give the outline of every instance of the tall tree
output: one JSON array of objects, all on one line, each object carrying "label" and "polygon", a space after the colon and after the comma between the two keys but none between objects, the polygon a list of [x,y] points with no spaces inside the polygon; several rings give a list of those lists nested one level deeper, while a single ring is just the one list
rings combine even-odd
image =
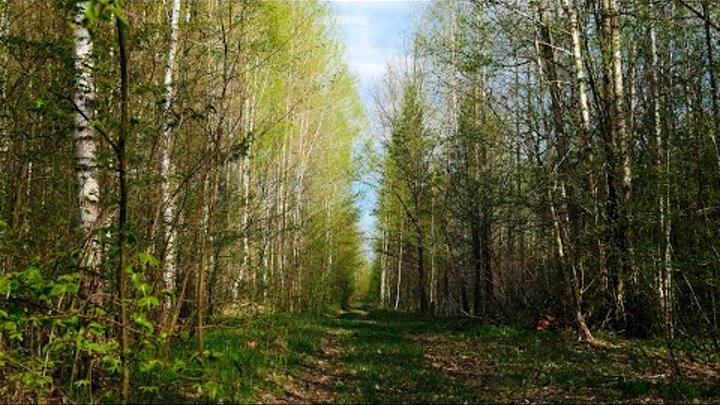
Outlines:
[{"label": "tall tree", "polygon": [[[164,77],[164,94],[162,106],[162,111],[164,120],[162,128],[161,151],[162,205],[162,217],[165,241],[165,253],[163,263],[163,277],[164,287],[168,292],[173,293],[175,288],[177,274],[176,241],[176,232],[175,184],[172,180],[174,176],[171,157],[173,117],[172,113],[174,92],[174,83],[173,79],[177,52],[181,0],[172,0],[169,17],[170,38]],[[170,301],[167,297],[163,303],[164,317],[167,316],[167,312],[170,308]]]},{"label": "tall tree", "polygon": [[97,148],[93,123],[95,115],[95,87],[93,79],[93,43],[86,24],[86,16],[89,2],[83,1],[77,3],[73,20],[74,24],[73,34],[74,40],[74,63],[76,74],[76,82],[72,100],[76,110],[74,122],[75,126],[73,136],[75,155],[75,171],[78,183],[78,212],[80,228],[83,232],[84,246],[80,263],[86,280],[86,294],[96,294],[95,302],[99,300],[99,295],[102,288],[100,275],[101,249],[98,235],[100,211],[100,189],[98,177]]}]

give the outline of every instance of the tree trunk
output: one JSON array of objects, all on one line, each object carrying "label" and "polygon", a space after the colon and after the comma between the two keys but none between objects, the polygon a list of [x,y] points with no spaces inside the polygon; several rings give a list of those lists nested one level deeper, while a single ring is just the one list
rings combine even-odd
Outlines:
[{"label": "tree trunk", "polygon": [[594,231],[598,255],[598,270],[601,289],[606,289],[608,284],[608,275],[606,246],[602,236],[598,231],[601,225],[601,208],[598,193],[598,187],[595,175],[595,160],[590,117],[590,109],[588,100],[587,79],[582,51],[581,30],[576,4],[570,0],[563,0],[563,6],[570,20],[572,41],[572,51],[575,74],[575,83],[577,88],[581,122],[581,138],[584,145],[584,151],[583,156],[585,161],[587,176],[587,185],[592,197],[592,206]]},{"label": "tree trunk", "polygon": [[419,297],[420,311],[423,315],[428,313],[427,281],[427,276],[426,272],[424,254],[425,254],[424,249],[423,235],[418,232],[418,242],[416,247],[418,258],[418,274],[419,278],[418,283],[419,283],[418,287]]},{"label": "tree trunk", "polygon": [[707,69],[710,85],[712,113],[712,120],[713,124],[708,132],[711,141],[714,149],[716,162],[720,171],[720,148],[718,144],[716,131],[720,120],[720,103],[718,100],[718,89],[717,78],[715,73],[714,48],[712,43],[711,26],[710,13],[708,7],[708,1],[704,0],[702,4],[704,19],[704,29],[707,57]]},{"label": "tree trunk", "polygon": [[386,226],[388,220],[387,212],[383,223],[381,243],[380,270],[380,305],[383,309],[386,305],[388,300],[387,297],[387,261],[388,237],[387,232],[384,226]]},{"label": "tree trunk", "polygon": [[[548,196],[553,224],[555,229],[558,254],[564,274],[569,270],[571,274],[570,288],[572,292],[572,302],[579,333],[579,340],[592,342],[593,338],[586,324],[582,311],[582,278],[580,274],[583,268],[578,268],[578,245],[576,241],[578,230],[579,211],[573,198],[574,194],[571,187],[565,186],[570,171],[567,166],[570,151],[568,146],[569,142],[564,123],[562,98],[554,48],[554,42],[550,28],[548,14],[545,1],[539,2],[539,12],[541,21],[542,57],[546,73],[551,99],[552,120],[556,136],[556,154],[558,159],[553,188],[548,188]],[[558,211],[552,189],[559,193],[561,212]],[[584,108],[581,104],[581,114],[589,114],[587,106],[587,99]],[[548,176],[553,176],[553,170],[551,170]]]},{"label": "tree trunk", "polygon": [[[603,25],[602,29],[603,45],[604,92],[607,113],[608,131],[610,153],[608,171],[612,171],[612,176],[608,176],[608,184],[620,177],[620,196],[609,196],[610,217],[613,243],[617,252],[616,272],[614,279],[615,295],[614,299],[615,311],[618,320],[622,321],[625,316],[625,279],[628,274],[633,274],[633,252],[629,212],[632,188],[632,174],[630,156],[630,143],[626,128],[624,100],[624,89],[622,71],[622,57],[619,19],[620,17],[617,0],[602,0]],[[616,189],[615,184],[609,184],[610,188]]]},{"label": "tree trunk", "polygon": [[482,243],[480,225],[476,213],[478,209],[476,206],[473,210],[473,217],[471,227],[472,258],[473,260],[473,310],[475,315],[479,315],[482,311],[482,305],[484,292],[483,289],[483,270]]},{"label": "tree trunk", "polygon": [[482,312],[487,313],[491,303],[494,301],[494,280],[492,268],[492,221],[491,210],[489,206],[485,205],[483,208],[482,223],[482,259],[483,269],[482,269],[484,288],[484,292],[482,296]]},{"label": "tree trunk", "polygon": [[[7,0],[2,0],[0,3],[0,42],[0,69],[0,105],[4,106],[0,112],[0,117],[4,117],[9,116],[9,111],[7,111],[7,76],[8,69],[7,65],[8,59],[8,52],[5,45],[2,44],[9,33],[9,27],[10,17],[9,6]],[[0,118],[0,153],[5,153],[10,150],[10,141],[7,136],[6,129],[5,118]]]},{"label": "tree trunk", "polygon": [[72,100],[76,110],[74,122],[75,126],[73,135],[75,158],[75,170],[78,183],[78,207],[80,227],[83,233],[84,243],[80,267],[83,272],[83,287],[86,294],[94,296],[92,300],[96,305],[101,303],[101,279],[99,273],[99,266],[101,259],[101,252],[100,243],[96,233],[100,209],[99,204],[100,195],[97,168],[97,164],[95,132],[91,126],[91,122],[94,118],[94,103],[96,96],[92,71],[94,66],[92,58],[93,46],[89,31],[83,24],[85,17],[88,2],[82,2],[77,5],[76,13],[74,17],[74,60],[76,75],[75,92]]},{"label": "tree trunk", "polygon": [[121,390],[121,398],[123,403],[127,403],[129,398],[130,365],[128,361],[129,351],[129,328],[126,307],[126,279],[125,268],[127,260],[126,234],[128,195],[127,186],[125,148],[127,135],[129,128],[129,89],[128,60],[125,37],[125,23],[120,19],[116,17],[119,52],[121,99],[121,126],[115,146],[117,157],[119,185],[118,253],[119,257],[117,271],[118,297],[120,305],[120,342],[122,371]]},{"label": "tree trunk", "polygon": [[[164,122],[161,143],[161,164],[162,215],[165,239],[165,253],[163,263],[163,282],[165,290],[171,294],[175,292],[177,274],[176,253],[176,240],[174,184],[172,180],[174,173],[173,165],[170,157],[172,145],[171,137],[172,127],[172,113],[174,85],[173,77],[178,41],[178,30],[180,10],[180,0],[172,0],[169,25],[170,29],[170,40],[164,79],[165,92],[162,109]],[[171,304],[171,298],[167,297],[163,300],[162,315],[164,322]]]},{"label": "tree trunk", "polygon": [[668,142],[663,140],[661,105],[661,95],[659,79],[660,67],[658,57],[657,37],[655,28],[652,24],[649,28],[651,60],[651,84],[653,119],[653,130],[655,139],[656,155],[656,161],[658,212],[657,273],[656,280],[658,300],[662,317],[662,326],[669,338],[673,335],[672,318],[672,275],[670,235],[671,229],[669,214],[669,171],[667,155],[669,150]]},{"label": "tree trunk", "polygon": [[398,310],[400,305],[401,291],[402,281],[403,247],[404,216],[401,220],[401,224],[399,238],[399,247],[398,258],[397,275],[396,296],[394,308]]}]

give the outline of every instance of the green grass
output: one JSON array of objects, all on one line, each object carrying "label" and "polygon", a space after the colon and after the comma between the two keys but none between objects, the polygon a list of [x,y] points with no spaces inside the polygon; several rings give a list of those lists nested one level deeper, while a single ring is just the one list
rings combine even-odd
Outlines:
[{"label": "green grass", "polygon": [[379,313],[373,318],[364,320],[354,316],[339,317],[331,326],[351,332],[342,339],[340,345],[348,348],[341,359],[346,368],[342,376],[342,383],[338,391],[340,401],[348,402],[396,403],[401,402],[438,401],[451,398],[439,396],[445,391],[454,388],[453,382],[443,375],[425,367],[425,347],[405,336],[413,332],[418,332],[427,324],[413,317],[399,317],[395,314]]},{"label": "green grass", "polygon": [[268,315],[221,320],[222,327],[210,328],[206,334],[206,348],[209,354],[202,359],[192,356],[196,349],[193,338],[175,344],[171,349],[170,364],[182,360],[188,364],[178,370],[166,370],[160,377],[161,392],[149,392],[147,398],[154,401],[263,402],[351,402],[355,403],[442,402],[462,403],[542,401],[561,403],[622,401],[629,402],[646,401],[720,402],[720,385],[717,353],[696,352],[690,361],[689,349],[677,352],[680,367],[673,366],[666,348],[655,341],[626,341],[609,335],[617,348],[597,349],[576,343],[571,331],[533,331],[525,327],[485,325],[465,319],[434,320],[420,316],[390,311],[362,311],[356,310],[333,316]]}]

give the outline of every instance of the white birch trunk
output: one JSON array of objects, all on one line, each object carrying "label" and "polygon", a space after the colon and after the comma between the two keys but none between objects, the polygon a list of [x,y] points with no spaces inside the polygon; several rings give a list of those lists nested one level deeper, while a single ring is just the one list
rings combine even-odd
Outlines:
[{"label": "white birch trunk", "polygon": [[401,221],[400,236],[399,250],[398,257],[397,280],[396,292],[396,296],[394,309],[397,310],[399,309],[400,300],[401,296],[402,276],[403,239],[404,225],[404,217]]},{"label": "white birch trunk", "polygon": [[[387,272],[386,268],[387,258],[387,238],[385,229],[382,230],[381,243],[382,249],[380,255],[380,304],[381,308],[384,308],[386,304],[386,284]],[[387,224],[387,219],[384,223]]]},{"label": "white birch trunk", "polygon": [[429,299],[431,310],[433,312],[436,304],[437,287],[437,282],[435,260],[435,255],[436,237],[435,233],[436,229],[435,224],[435,194],[433,189],[431,196],[431,233],[430,256],[430,295]]},{"label": "white birch trunk", "polygon": [[[170,16],[170,42],[164,80],[165,93],[162,108],[164,122],[161,143],[161,173],[162,183],[161,187],[163,208],[162,212],[163,224],[166,242],[165,256],[163,262],[163,279],[164,287],[167,291],[174,292],[177,274],[176,259],[176,234],[174,189],[172,185],[173,167],[170,156],[171,146],[171,112],[174,90],[173,77],[178,41],[178,25],[180,14],[180,0],[172,0]],[[167,309],[170,301],[165,300],[163,306]]]},{"label": "white birch trunk", "polygon": [[650,26],[651,65],[651,76],[654,136],[656,145],[656,169],[659,177],[658,186],[658,219],[659,227],[658,260],[659,264],[656,276],[658,299],[663,319],[664,327],[669,336],[673,336],[671,285],[672,280],[671,247],[670,239],[671,233],[671,226],[669,216],[669,166],[669,160],[667,154],[669,150],[667,143],[663,142],[663,133],[662,129],[659,78],[660,67],[658,57],[657,39],[655,27]]},{"label": "white birch trunk", "polygon": [[[93,44],[88,30],[83,24],[88,3],[80,2],[74,16],[74,63],[76,74],[76,85],[73,101],[76,111],[74,122],[75,126],[73,135],[76,172],[78,183],[78,197],[80,226],[85,238],[83,254],[80,264],[81,268],[95,274],[101,259],[100,243],[94,232],[99,216],[99,200],[100,194],[97,173],[97,166],[95,132],[91,126],[91,122],[94,116],[95,89],[93,79],[93,62],[92,58]],[[95,279],[90,287],[94,290],[98,285]],[[89,294],[96,291],[88,291]]]},{"label": "white birch trunk", "polygon": [[[604,46],[609,47],[606,57],[610,59],[604,63],[608,82],[606,96],[610,105],[608,106],[611,132],[616,143],[617,157],[621,165],[622,204],[623,208],[628,206],[631,198],[632,184],[632,174],[630,156],[630,143],[626,125],[624,98],[624,86],[622,70],[622,45],[619,21],[620,15],[617,0],[603,0],[602,7],[605,20],[603,30],[606,42]],[[616,287],[616,311],[620,317],[624,317],[625,310],[624,306],[625,294],[625,277],[632,273],[632,248],[629,235],[630,229],[627,224],[623,224],[624,251],[622,253],[622,263],[618,271]],[[624,217],[623,221],[627,221],[627,214],[623,213]]]},{"label": "white birch trunk", "polygon": [[[588,184],[593,200],[593,218],[595,227],[599,230],[600,224],[600,209],[598,197],[597,181],[593,170],[594,164],[594,157],[591,133],[590,110],[588,99],[587,80],[582,52],[581,29],[575,4],[571,4],[571,0],[563,0],[563,6],[570,20],[572,41],[572,51],[575,73],[575,81],[578,88],[578,95],[580,107],[581,125],[583,139],[587,152],[585,156],[587,163],[587,176]],[[608,280],[605,247],[603,240],[598,236],[596,241],[598,250],[599,260],[599,270],[601,282],[601,288],[606,289]]]},{"label": "white birch trunk", "polygon": [[[243,199],[242,221],[243,237],[243,251],[242,258],[241,279],[245,279],[250,271],[249,266],[250,253],[249,240],[249,232],[248,228],[249,224],[250,200],[250,166],[249,151],[246,151],[243,157],[242,169]],[[250,107],[251,103],[247,102],[248,107],[247,111],[248,117],[246,136],[254,131],[253,124],[252,109]]]}]

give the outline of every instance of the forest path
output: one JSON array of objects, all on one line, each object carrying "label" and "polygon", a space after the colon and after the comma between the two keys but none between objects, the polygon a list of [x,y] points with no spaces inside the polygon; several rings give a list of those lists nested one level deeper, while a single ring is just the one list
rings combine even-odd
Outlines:
[{"label": "forest path", "polygon": [[[698,398],[720,400],[720,368],[707,361],[691,360],[681,352],[677,368],[670,361],[666,351],[656,342],[616,341],[616,349],[600,350],[577,344],[569,331],[533,331],[528,328],[483,325],[466,319],[437,320],[398,312],[355,310],[318,321],[323,335],[299,367],[292,368],[283,378],[271,377],[276,389],[274,395],[266,392],[260,397],[266,402],[309,403],[382,403],[571,402],[658,402],[664,400],[688,402]],[[676,379],[673,374],[679,367],[682,377]]]}]

